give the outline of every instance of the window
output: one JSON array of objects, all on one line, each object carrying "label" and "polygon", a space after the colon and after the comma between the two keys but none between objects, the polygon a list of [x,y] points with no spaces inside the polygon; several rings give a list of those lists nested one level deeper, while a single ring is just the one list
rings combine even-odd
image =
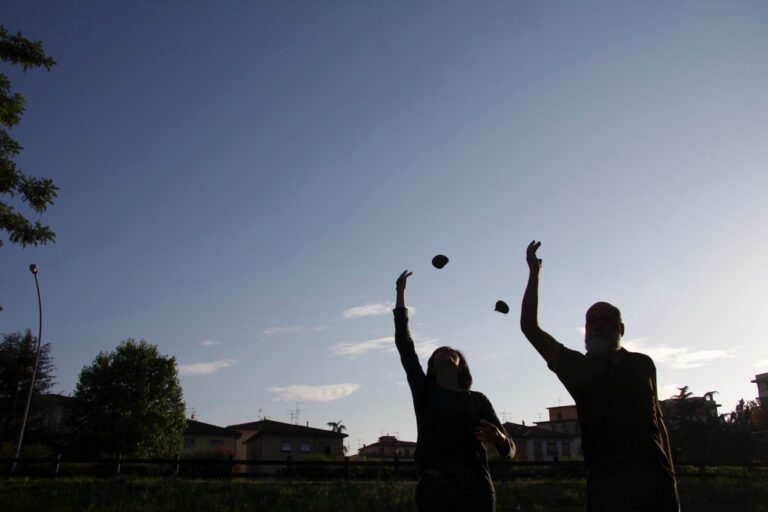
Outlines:
[{"label": "window", "polygon": [[558,456],[558,453],[557,442],[553,441],[548,441],[547,444],[547,455],[550,456]]},{"label": "window", "polygon": [[570,457],[571,455],[571,451],[570,442],[566,441],[561,441],[561,450],[562,456],[566,457]]},{"label": "window", "polygon": [[280,444],[280,451],[286,453],[284,452],[290,453],[292,449],[290,441],[282,441]]},{"label": "window", "polygon": [[193,450],[195,447],[195,440],[193,439],[184,439],[184,449],[187,450]]},{"label": "window", "polygon": [[331,446],[326,446],[325,449],[325,453],[330,456],[331,454]]},{"label": "window", "polygon": [[558,420],[562,420],[562,412],[559,412],[559,410],[556,414],[556,419]]},{"label": "window", "polygon": [[534,441],[533,445],[534,451],[534,456],[533,460],[537,461],[541,461],[543,457],[542,449],[542,445],[540,441]]},{"label": "window", "polygon": [[300,451],[306,453],[311,452],[311,443],[307,442],[301,442],[300,445]]},{"label": "window", "polygon": [[213,447],[219,447],[223,446],[224,443],[223,440],[209,440],[209,445]]}]

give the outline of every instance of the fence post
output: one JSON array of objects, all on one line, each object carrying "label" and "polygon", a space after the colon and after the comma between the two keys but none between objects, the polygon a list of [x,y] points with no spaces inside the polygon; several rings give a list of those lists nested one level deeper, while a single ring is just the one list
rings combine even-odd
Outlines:
[{"label": "fence post", "polygon": [[122,453],[118,453],[117,457],[115,473],[115,476],[119,476],[121,472],[121,465]]},{"label": "fence post", "polygon": [[174,455],[174,477],[178,477],[180,472],[180,463],[179,461],[180,457],[178,453]]},{"label": "fence post", "polygon": [[59,451],[56,456],[56,457],[53,468],[53,476],[57,478],[59,471],[60,467],[60,463],[62,455]]},{"label": "fence post", "polygon": [[344,461],[344,469],[345,479],[349,480],[350,476],[350,458],[347,456],[345,456]]},{"label": "fence post", "polygon": [[292,459],[291,455],[288,455],[286,458],[286,477],[289,478],[290,478],[291,471],[291,467]]}]

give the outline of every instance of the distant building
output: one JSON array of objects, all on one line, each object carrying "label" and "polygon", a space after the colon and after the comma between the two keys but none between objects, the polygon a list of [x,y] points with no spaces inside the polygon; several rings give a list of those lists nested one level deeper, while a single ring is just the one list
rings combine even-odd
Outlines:
[{"label": "distant building", "polygon": [[537,427],[561,433],[566,434],[573,439],[573,455],[582,455],[581,438],[581,433],[576,404],[562,406],[550,407],[547,408],[549,417],[548,421],[542,421],[534,422]]},{"label": "distant building", "polygon": [[753,422],[759,425],[758,429],[752,433],[754,446],[754,455],[757,460],[768,461],[768,430],[764,430],[765,424],[765,419],[768,414],[768,373],[763,373],[755,376],[755,379],[750,382],[757,384],[758,392],[757,402],[760,404],[760,409],[753,412]]},{"label": "distant building", "polygon": [[416,442],[399,440],[396,436],[388,436],[380,436],[377,442],[364,446],[358,450],[356,460],[393,460],[396,456],[399,460],[408,461],[412,461],[416,447]]},{"label": "distant building", "polygon": [[686,398],[672,398],[660,401],[660,403],[667,427],[672,427],[679,421],[686,420],[700,422],[715,422],[719,420],[718,408],[722,404],[717,404],[713,397],[713,393],[707,393],[703,396],[690,396]]},{"label": "distant building", "polygon": [[533,422],[539,427],[558,432],[579,436],[581,435],[576,405],[565,405],[567,406],[548,407],[549,417],[549,421],[543,421]]},{"label": "distant building", "polygon": [[238,431],[205,423],[190,419],[188,419],[186,428],[183,433],[184,447],[185,452],[213,451],[228,455],[235,455],[237,440],[243,435]]},{"label": "distant building", "polygon": [[[343,441],[348,435],[330,430],[263,419],[258,421],[228,426],[227,428],[241,432],[242,436],[237,444],[236,459],[285,460],[289,455],[294,460],[299,460],[303,457],[311,455],[324,455],[334,460],[340,460],[344,458],[344,450]],[[234,470],[241,472],[256,472],[271,473],[279,470],[279,466],[249,466],[241,465]]]},{"label": "distant building", "polygon": [[755,376],[755,380],[750,381],[756,384],[758,389],[758,394],[757,401],[763,406],[768,405],[768,373],[763,373]]},{"label": "distant building", "polygon": [[580,454],[580,438],[576,435],[552,430],[540,427],[508,422],[502,425],[516,445],[516,454],[514,460],[521,461],[548,461],[563,460]]},{"label": "distant building", "polygon": [[38,427],[51,432],[64,433],[68,432],[68,421],[74,410],[74,398],[65,395],[49,393],[34,397],[30,406],[30,422]]}]

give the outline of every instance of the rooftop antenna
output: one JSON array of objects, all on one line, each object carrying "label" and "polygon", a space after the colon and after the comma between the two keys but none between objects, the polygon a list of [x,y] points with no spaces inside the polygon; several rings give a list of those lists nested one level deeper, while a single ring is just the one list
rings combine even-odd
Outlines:
[{"label": "rooftop antenna", "polygon": [[288,411],[288,415],[289,415],[291,419],[291,423],[294,424],[298,425],[300,420],[301,410],[300,405],[303,403],[297,401],[296,404],[295,409],[291,410]]}]

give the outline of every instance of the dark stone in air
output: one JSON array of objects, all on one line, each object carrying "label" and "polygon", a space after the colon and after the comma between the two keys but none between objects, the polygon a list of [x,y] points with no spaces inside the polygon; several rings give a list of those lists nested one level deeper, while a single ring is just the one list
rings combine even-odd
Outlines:
[{"label": "dark stone in air", "polygon": [[509,313],[509,308],[507,304],[503,301],[500,300],[496,302],[494,310],[499,312],[505,314]]},{"label": "dark stone in air", "polygon": [[440,269],[442,269],[449,261],[448,257],[444,256],[446,255],[439,254],[432,259],[432,264],[435,268]]}]

